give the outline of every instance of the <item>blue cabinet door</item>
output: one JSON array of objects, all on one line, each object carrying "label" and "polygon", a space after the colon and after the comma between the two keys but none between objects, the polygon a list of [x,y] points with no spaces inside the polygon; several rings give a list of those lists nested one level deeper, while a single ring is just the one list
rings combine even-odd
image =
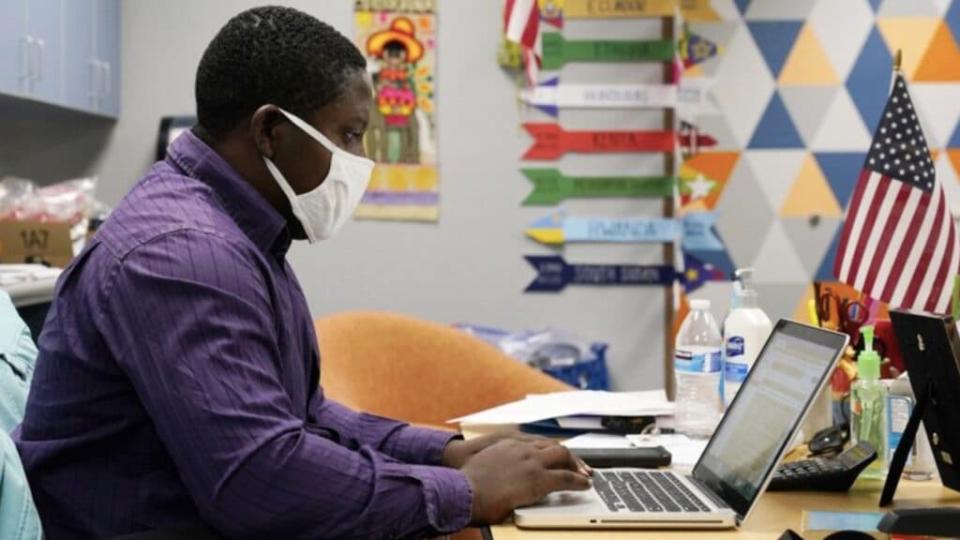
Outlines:
[{"label": "blue cabinet door", "polygon": [[0,93],[19,95],[25,90],[26,63],[25,65],[26,43],[26,0],[0,0]]},{"label": "blue cabinet door", "polygon": [[119,115],[120,109],[120,74],[121,5],[120,0],[97,0],[97,11],[95,32],[97,54],[100,64],[101,75],[99,111],[108,116],[115,117]]},{"label": "blue cabinet door", "polygon": [[63,31],[61,27],[63,23],[63,0],[29,0],[27,11],[27,33],[32,39],[30,54],[32,55],[33,77],[31,81],[29,94],[33,99],[58,104],[62,103],[63,90],[62,81]]},{"label": "blue cabinet door", "polygon": [[96,0],[66,0],[64,4],[64,67],[63,71],[64,85],[64,103],[69,107],[81,110],[94,111],[99,107],[95,84],[97,80],[95,74],[98,69],[96,62],[95,35]]}]

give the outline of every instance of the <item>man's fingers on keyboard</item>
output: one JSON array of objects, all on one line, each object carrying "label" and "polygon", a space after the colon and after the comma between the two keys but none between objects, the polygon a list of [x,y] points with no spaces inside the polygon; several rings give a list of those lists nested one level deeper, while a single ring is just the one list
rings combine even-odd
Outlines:
[{"label": "man's fingers on keyboard", "polygon": [[590,478],[579,473],[568,470],[552,470],[547,472],[548,482],[547,486],[550,492],[556,491],[573,490],[587,490],[592,486]]}]

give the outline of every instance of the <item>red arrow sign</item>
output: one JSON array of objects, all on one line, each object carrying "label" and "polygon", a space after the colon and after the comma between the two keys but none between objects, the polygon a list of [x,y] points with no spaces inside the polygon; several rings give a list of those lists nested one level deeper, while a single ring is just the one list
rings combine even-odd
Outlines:
[{"label": "red arrow sign", "polygon": [[526,123],[522,125],[534,138],[533,144],[522,158],[526,160],[545,160],[556,159],[568,152],[599,153],[647,152],[673,152],[675,141],[675,133],[671,131],[566,131],[556,124],[544,123]]}]

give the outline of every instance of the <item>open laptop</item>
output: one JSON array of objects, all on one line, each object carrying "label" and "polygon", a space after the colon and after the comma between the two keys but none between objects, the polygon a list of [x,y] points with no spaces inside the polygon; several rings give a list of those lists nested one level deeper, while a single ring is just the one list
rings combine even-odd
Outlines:
[{"label": "open laptop", "polygon": [[779,320],[745,381],[690,475],[646,469],[595,469],[592,489],[581,492],[557,492],[534,506],[517,509],[514,515],[516,526],[530,528],[667,528],[684,529],[731,528],[739,525],[755,506],[817,395],[824,386],[848,342],[846,335],[785,320]]}]

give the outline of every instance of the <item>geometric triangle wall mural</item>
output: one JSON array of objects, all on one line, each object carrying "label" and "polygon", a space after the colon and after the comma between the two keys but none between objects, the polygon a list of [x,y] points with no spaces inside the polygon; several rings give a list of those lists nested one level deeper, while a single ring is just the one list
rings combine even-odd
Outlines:
[{"label": "geometric triangle wall mural", "polygon": [[[769,313],[772,319],[799,314],[814,280],[833,281],[833,264],[846,210],[889,93],[894,52],[900,48],[904,55],[902,66],[912,91],[920,120],[937,155],[938,176],[957,184],[947,191],[949,199],[960,196],[960,4],[960,0],[805,0],[798,2],[763,0],[712,0],[711,4],[725,19],[720,25],[740,24],[740,34],[731,33],[726,25],[723,34],[736,36],[713,61],[710,92],[719,98],[712,114],[724,117],[743,147],[730,147],[741,158],[709,207],[718,213],[716,229],[731,260],[710,260],[714,267],[757,264],[757,280],[766,294],[791,295],[762,305],[783,307],[784,313]],[[708,22],[698,22],[695,30],[709,37]],[[950,200],[950,207],[960,208],[960,200]]]}]

